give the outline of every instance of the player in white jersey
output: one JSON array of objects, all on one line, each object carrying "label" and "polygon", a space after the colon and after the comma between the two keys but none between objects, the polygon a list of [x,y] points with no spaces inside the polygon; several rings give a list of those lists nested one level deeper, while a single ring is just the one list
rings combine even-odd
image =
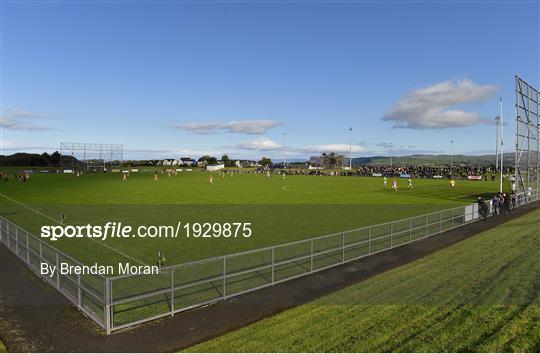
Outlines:
[{"label": "player in white jersey", "polygon": [[386,189],[387,187],[387,179],[385,176],[383,179],[384,188]]},{"label": "player in white jersey", "polygon": [[398,187],[396,178],[393,178],[392,185],[392,189],[397,192],[398,191]]}]

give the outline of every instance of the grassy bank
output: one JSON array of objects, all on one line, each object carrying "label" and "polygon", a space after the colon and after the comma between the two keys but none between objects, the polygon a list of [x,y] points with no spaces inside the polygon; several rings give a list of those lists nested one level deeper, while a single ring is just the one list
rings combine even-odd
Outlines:
[{"label": "grassy bank", "polygon": [[239,330],[191,348],[187,351],[208,352],[298,352],[389,352],[393,351],[420,352],[540,352],[540,233],[540,209],[527,215],[412,263],[385,273],[316,301],[287,311]]}]

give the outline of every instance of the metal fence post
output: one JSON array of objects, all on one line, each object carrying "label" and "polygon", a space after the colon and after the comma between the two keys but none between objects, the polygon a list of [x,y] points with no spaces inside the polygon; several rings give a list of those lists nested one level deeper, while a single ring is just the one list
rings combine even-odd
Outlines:
[{"label": "metal fence post", "polygon": [[394,247],[393,246],[393,238],[394,228],[394,224],[395,223],[391,222],[390,239],[390,248]]},{"label": "metal fence post", "polygon": [[413,242],[412,241],[412,218],[409,218],[409,243]]},{"label": "metal fence post", "polygon": [[82,304],[81,284],[81,276],[79,272],[77,275],[77,287],[78,307],[81,308]]},{"label": "metal fence post", "polygon": [[345,261],[345,233],[342,233],[342,263],[346,262]]},{"label": "metal fence post", "polygon": [[111,334],[112,322],[111,309],[111,301],[110,284],[110,280],[108,277],[104,279],[105,284],[104,301],[105,307],[104,305],[105,317],[105,327],[107,335]]},{"label": "metal fence post", "polygon": [[26,235],[26,241],[27,257],[27,263],[30,264],[30,253],[29,240],[29,236],[27,232]]},{"label": "metal fence post", "polygon": [[60,277],[59,262],[59,258],[58,251],[55,251],[56,265],[56,281],[57,289],[60,290]]},{"label": "metal fence post", "polygon": [[19,255],[19,243],[18,234],[18,230],[19,229],[15,228],[15,243],[16,253],[18,257]]},{"label": "metal fence post", "polygon": [[175,316],[174,315],[175,304],[174,301],[175,297],[174,296],[174,287],[175,283],[174,278],[174,267],[171,267],[171,275],[170,279],[171,283],[171,317]]},{"label": "metal fence post", "polygon": [[222,260],[222,274],[223,280],[222,284],[223,290],[223,299],[227,298],[226,297],[226,257],[223,257]]},{"label": "metal fence post", "polygon": [[272,247],[271,252],[271,262],[272,266],[271,268],[272,272],[271,277],[271,283],[274,284],[275,278],[275,247]]},{"label": "metal fence post", "polygon": [[368,254],[371,254],[371,247],[372,249],[371,242],[371,227],[368,227]]},{"label": "metal fence post", "polygon": [[313,273],[313,268],[314,270],[313,263],[313,258],[314,248],[313,239],[311,239],[310,246],[310,273]]}]

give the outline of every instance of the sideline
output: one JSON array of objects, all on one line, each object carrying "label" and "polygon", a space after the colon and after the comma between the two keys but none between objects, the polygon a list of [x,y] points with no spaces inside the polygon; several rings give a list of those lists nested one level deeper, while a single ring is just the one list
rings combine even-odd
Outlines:
[{"label": "sideline", "polygon": [[[0,192],[0,196],[10,201],[31,211],[50,220],[56,224],[60,225],[60,226],[64,225],[59,221],[45,214],[31,208],[26,205],[11,198],[1,193]],[[120,251],[108,245],[93,238],[88,238],[91,240],[115,252],[124,257],[132,260],[142,265],[147,265],[147,264],[139,260]]]},{"label": "sideline", "polygon": [[428,255],[540,208],[540,201],[514,209],[511,217],[499,216],[476,222],[421,240],[343,265],[216,303],[177,314],[108,335],[95,324],[86,318],[59,293],[39,279],[24,265],[4,247],[0,247],[0,312],[2,316],[0,331],[7,347],[16,352],[173,352],[216,337],[291,308],[308,302]]}]

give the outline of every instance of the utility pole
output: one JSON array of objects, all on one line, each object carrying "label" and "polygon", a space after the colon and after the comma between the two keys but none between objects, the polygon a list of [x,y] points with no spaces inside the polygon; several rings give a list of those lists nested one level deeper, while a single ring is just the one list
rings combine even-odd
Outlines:
[{"label": "utility pole", "polygon": [[349,170],[352,171],[352,127],[350,127],[349,130]]}]

